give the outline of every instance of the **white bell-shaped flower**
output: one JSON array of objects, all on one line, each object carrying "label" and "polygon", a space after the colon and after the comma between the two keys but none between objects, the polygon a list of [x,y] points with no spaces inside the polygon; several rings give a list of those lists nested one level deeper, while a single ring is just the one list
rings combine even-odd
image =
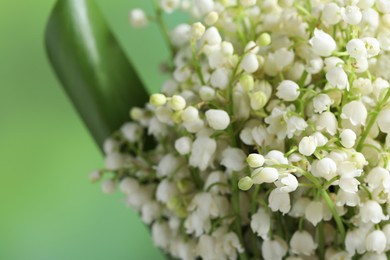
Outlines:
[{"label": "white bell-shaped flower", "polygon": [[360,208],[360,215],[362,222],[367,223],[371,222],[375,224],[377,224],[382,221],[384,220],[388,220],[390,216],[384,216],[382,208],[379,203],[373,200],[369,200],[361,205]]},{"label": "white bell-shaped flower", "polygon": [[303,137],[299,143],[299,148],[298,146],[299,152],[303,155],[308,156],[312,155],[315,151],[317,147],[317,140],[312,136],[305,136],[307,137]]},{"label": "white bell-shaped flower", "polygon": [[328,133],[333,136],[337,133],[338,124],[336,116],[331,112],[325,111],[327,112],[323,112],[317,119],[315,123],[316,129],[319,131],[325,130]]},{"label": "white bell-shaped flower", "polygon": [[390,108],[388,108],[383,110],[379,113],[379,114],[377,118],[377,123],[379,127],[379,129],[383,132],[387,134],[390,134]]},{"label": "white bell-shaped flower", "polygon": [[342,111],[341,118],[349,120],[350,123],[354,126],[365,125],[368,113],[366,108],[364,104],[360,101],[355,100],[348,103],[343,106]]},{"label": "white bell-shaped flower", "polygon": [[102,183],[102,192],[106,194],[110,194],[114,193],[116,188],[116,184],[114,180],[110,179],[106,180]]},{"label": "white bell-shaped flower", "polygon": [[319,160],[315,160],[312,164],[311,171],[312,172],[314,176],[319,177],[325,178],[326,180],[330,180],[338,174],[336,174],[337,168],[336,163],[330,158],[327,157]]},{"label": "white bell-shaped flower", "polygon": [[290,241],[290,248],[293,253],[297,254],[301,254],[307,256],[311,256],[315,253],[314,252],[317,247],[317,245],[314,241],[312,236],[308,232],[304,230],[300,231],[298,229],[293,235]]},{"label": "white bell-shaped flower", "polygon": [[298,197],[293,203],[291,211],[290,210],[289,215],[295,218],[303,217],[305,214],[306,209],[308,205],[311,201],[309,198],[305,197]]},{"label": "white bell-shaped flower", "polygon": [[340,135],[341,143],[345,148],[352,148],[354,145],[356,140],[356,136],[355,132],[349,129],[344,129],[341,133]]},{"label": "white bell-shaped flower", "polygon": [[318,94],[313,100],[313,102],[314,112],[319,113],[321,113],[325,111],[329,108],[329,106],[333,104],[333,102],[330,97],[326,94]]},{"label": "white bell-shaped flower", "polygon": [[257,71],[259,67],[259,63],[256,55],[252,53],[247,53],[241,62],[241,67],[245,72],[250,74],[255,72]]},{"label": "white bell-shaped flower", "polygon": [[145,27],[148,23],[149,22],[147,17],[145,13],[142,9],[136,8],[137,9],[133,9],[130,11],[129,18],[130,24],[135,28],[140,28]]},{"label": "white bell-shaped flower", "polygon": [[181,163],[179,159],[177,158],[172,154],[168,154],[163,157],[162,157],[157,166],[156,173],[158,177],[164,177],[169,176],[175,173],[175,171],[177,171],[180,164]]},{"label": "white bell-shaped flower", "polygon": [[215,153],[217,146],[216,141],[213,139],[206,136],[199,136],[193,143],[189,160],[189,164],[194,167],[198,167],[202,171],[206,169],[211,163]]},{"label": "white bell-shaped flower", "polygon": [[284,240],[279,237],[275,237],[274,240],[265,240],[262,245],[261,250],[262,255],[264,259],[265,260],[282,260],[283,258],[286,254],[288,249],[288,245],[287,244]]},{"label": "white bell-shaped flower", "polygon": [[205,113],[208,124],[215,130],[223,130],[227,128],[229,126],[230,122],[230,118],[227,112],[223,110],[215,109],[209,109]]},{"label": "white bell-shaped flower", "polygon": [[311,38],[309,42],[311,45],[314,53],[320,56],[324,56],[325,57],[330,56],[333,51],[335,51],[337,46],[335,40],[328,34],[323,31],[316,28],[314,31],[314,35],[313,38]]},{"label": "white bell-shaped flower", "polygon": [[326,73],[326,78],[330,84],[330,85],[338,88],[341,89],[349,88],[349,86],[348,77],[343,68],[339,67],[335,67],[331,69]]},{"label": "white bell-shaped flower", "polygon": [[152,226],[151,230],[152,236],[154,243],[156,246],[164,249],[168,249],[170,242],[170,231],[169,227],[166,222],[155,222]]},{"label": "white bell-shaped flower", "polygon": [[322,11],[321,19],[324,24],[328,26],[330,25],[334,25],[340,22],[341,18],[341,11],[340,7],[335,3],[331,2],[326,4],[325,5]]},{"label": "white bell-shaped flower", "polygon": [[342,14],[343,20],[347,23],[351,25],[355,25],[359,24],[362,19],[362,14],[360,10],[357,6],[351,5],[349,6],[348,6],[343,9],[342,10]]},{"label": "white bell-shaped flower", "polygon": [[356,59],[364,58],[367,56],[367,52],[365,44],[362,40],[358,39],[353,39],[349,41],[346,46],[347,51],[350,56]]},{"label": "white bell-shaped flower", "polygon": [[272,211],[279,211],[285,214],[289,212],[291,208],[290,199],[289,193],[283,192],[282,192],[277,188],[273,190],[272,190],[268,198],[268,204]]},{"label": "white bell-shaped flower", "polygon": [[367,251],[376,252],[374,253],[380,254],[384,252],[387,244],[387,239],[385,233],[381,230],[375,230],[368,234],[368,235],[366,238],[366,247]]},{"label": "white bell-shaped flower", "polygon": [[366,248],[365,242],[367,233],[367,231],[361,228],[359,229],[353,229],[355,230],[350,229],[347,231],[345,239],[345,246],[347,253],[348,251],[349,256],[351,256],[355,255],[355,253],[361,254],[365,252]]},{"label": "white bell-shaped flower", "polygon": [[242,149],[229,147],[230,148],[226,148],[222,153],[222,156],[221,165],[225,166],[229,171],[240,171],[245,168],[246,164],[245,163],[246,156]]},{"label": "white bell-shaped flower", "polygon": [[275,183],[281,192],[285,192],[287,193],[295,191],[298,187],[298,183],[299,185],[297,178],[292,174],[282,174],[284,175],[280,175],[279,180]]},{"label": "white bell-shaped flower", "polygon": [[370,37],[365,37],[361,39],[364,42],[366,50],[367,50],[367,58],[370,58],[376,56],[380,53],[380,46],[379,42],[376,38]]},{"label": "white bell-shaped flower", "polygon": [[217,28],[213,26],[211,27],[209,27],[205,32],[203,36],[203,39],[206,44],[212,45],[216,45],[221,43],[222,39]]},{"label": "white bell-shaped flower", "polygon": [[323,204],[319,201],[311,201],[307,206],[305,212],[305,218],[315,226],[323,219]]},{"label": "white bell-shaped flower", "polygon": [[192,142],[191,138],[185,136],[180,138],[175,141],[175,149],[180,153],[178,154],[184,155],[189,154],[191,151],[192,146]]},{"label": "white bell-shaped flower", "polygon": [[229,83],[229,71],[224,68],[217,68],[211,75],[210,81],[212,86],[219,89],[226,89]]},{"label": "white bell-shaped flower", "polygon": [[276,96],[285,101],[294,101],[299,97],[300,93],[298,84],[290,80],[283,80],[279,85],[277,88],[277,91]]},{"label": "white bell-shaped flower", "polygon": [[250,225],[253,232],[264,240],[268,240],[269,238],[269,233],[271,222],[271,218],[270,216],[265,209],[260,207],[256,213],[251,216],[251,220]]}]

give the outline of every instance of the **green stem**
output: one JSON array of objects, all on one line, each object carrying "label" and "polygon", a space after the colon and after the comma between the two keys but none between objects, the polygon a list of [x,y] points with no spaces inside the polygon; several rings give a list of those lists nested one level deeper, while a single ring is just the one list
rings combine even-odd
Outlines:
[{"label": "green stem", "polygon": [[365,129],[362,134],[360,139],[357,145],[356,149],[359,153],[362,150],[364,143],[371,129],[375,123],[378,116],[381,111],[382,107],[386,104],[387,101],[390,97],[390,88],[389,88],[386,93],[385,97],[379,102],[375,109],[375,110],[371,116],[366,128]]},{"label": "green stem", "polygon": [[[243,237],[241,224],[240,207],[239,195],[238,180],[238,176],[236,172],[233,172],[231,178],[231,185],[232,193],[231,200],[234,212],[236,216],[234,223],[234,228],[242,246],[244,247],[245,246]],[[239,255],[239,259],[243,260],[247,260],[248,258],[246,254],[246,253],[245,249],[244,252]]]},{"label": "green stem", "polygon": [[324,260],[325,258],[325,244],[324,229],[324,225],[323,221],[321,221],[318,226],[318,241],[319,243],[318,252],[320,260]]},{"label": "green stem", "polygon": [[342,220],[338,213],[336,208],[327,191],[325,190],[321,190],[321,194],[324,200],[331,211],[334,219],[336,223],[339,233],[342,239],[343,242],[345,238],[345,228],[343,224]]},{"label": "green stem", "polygon": [[199,63],[197,56],[196,58],[195,41],[193,41],[191,42],[192,58],[194,67],[198,77],[201,82],[202,85],[206,85],[201,69],[201,67]]},{"label": "green stem", "polygon": [[[261,186],[262,185],[256,185],[254,190],[252,194],[251,203],[251,215],[255,214],[257,210],[257,199]],[[256,234],[252,231],[252,248],[255,259],[260,259],[260,252],[258,249],[258,239]]]},{"label": "green stem", "polygon": [[163,11],[155,1],[153,2],[156,16],[156,21],[163,36],[170,50],[172,59],[175,55],[175,49],[172,43],[169,35],[169,31],[163,19],[162,14],[163,16]]}]

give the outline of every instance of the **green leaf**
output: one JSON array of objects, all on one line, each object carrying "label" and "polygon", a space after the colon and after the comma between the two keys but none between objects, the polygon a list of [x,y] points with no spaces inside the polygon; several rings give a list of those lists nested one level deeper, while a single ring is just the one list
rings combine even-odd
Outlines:
[{"label": "green leaf", "polygon": [[93,0],[59,0],[56,4],[49,19],[46,30],[45,41],[48,57],[62,85],[97,143],[101,148],[105,138],[106,138],[121,126],[124,122],[129,120],[129,108],[136,106],[143,106],[148,99],[148,94],[134,69],[109,28],[106,21]]}]

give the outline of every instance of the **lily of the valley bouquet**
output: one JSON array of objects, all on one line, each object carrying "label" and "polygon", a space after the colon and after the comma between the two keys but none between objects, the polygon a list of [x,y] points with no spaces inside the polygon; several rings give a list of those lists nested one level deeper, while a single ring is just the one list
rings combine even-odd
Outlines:
[{"label": "lily of the valley bouquet", "polygon": [[[171,76],[144,107],[133,107],[130,112],[131,119],[104,143],[105,168],[90,174],[93,181],[101,180],[104,193],[111,193],[117,188],[126,195],[126,204],[139,212],[143,222],[150,226],[154,243],[171,257],[182,259],[387,259],[390,248],[390,136],[390,5],[389,0],[340,0],[336,1],[248,0],[159,0],[155,15],[147,15],[140,9],[131,10],[130,21],[135,27],[142,27],[155,20],[160,27],[172,51],[172,60],[165,65]],[[191,22],[179,24],[169,32],[163,21],[163,12],[170,14],[177,10],[188,13]]]}]

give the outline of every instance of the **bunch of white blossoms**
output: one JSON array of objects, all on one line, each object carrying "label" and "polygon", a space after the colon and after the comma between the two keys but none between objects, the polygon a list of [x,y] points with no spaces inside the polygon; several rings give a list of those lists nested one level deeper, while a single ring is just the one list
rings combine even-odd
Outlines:
[{"label": "bunch of white blossoms", "polygon": [[126,196],[126,203],[139,212],[144,222],[150,226],[155,244],[173,257],[183,259],[387,259],[386,253],[390,250],[390,83],[390,0],[339,0],[335,1],[249,0],[160,0],[155,17],[148,16],[140,9],[131,11],[130,20],[135,27],[145,26],[154,19],[164,29],[162,14],[180,10],[188,13],[194,23],[182,23],[169,32],[163,29],[174,58],[168,63],[172,78],[163,84],[161,93],[153,94],[144,108],[134,108],[130,111],[132,122],[127,123],[103,146],[106,154],[105,169],[92,173],[92,181],[104,178],[103,191],[110,194],[117,186]]}]

